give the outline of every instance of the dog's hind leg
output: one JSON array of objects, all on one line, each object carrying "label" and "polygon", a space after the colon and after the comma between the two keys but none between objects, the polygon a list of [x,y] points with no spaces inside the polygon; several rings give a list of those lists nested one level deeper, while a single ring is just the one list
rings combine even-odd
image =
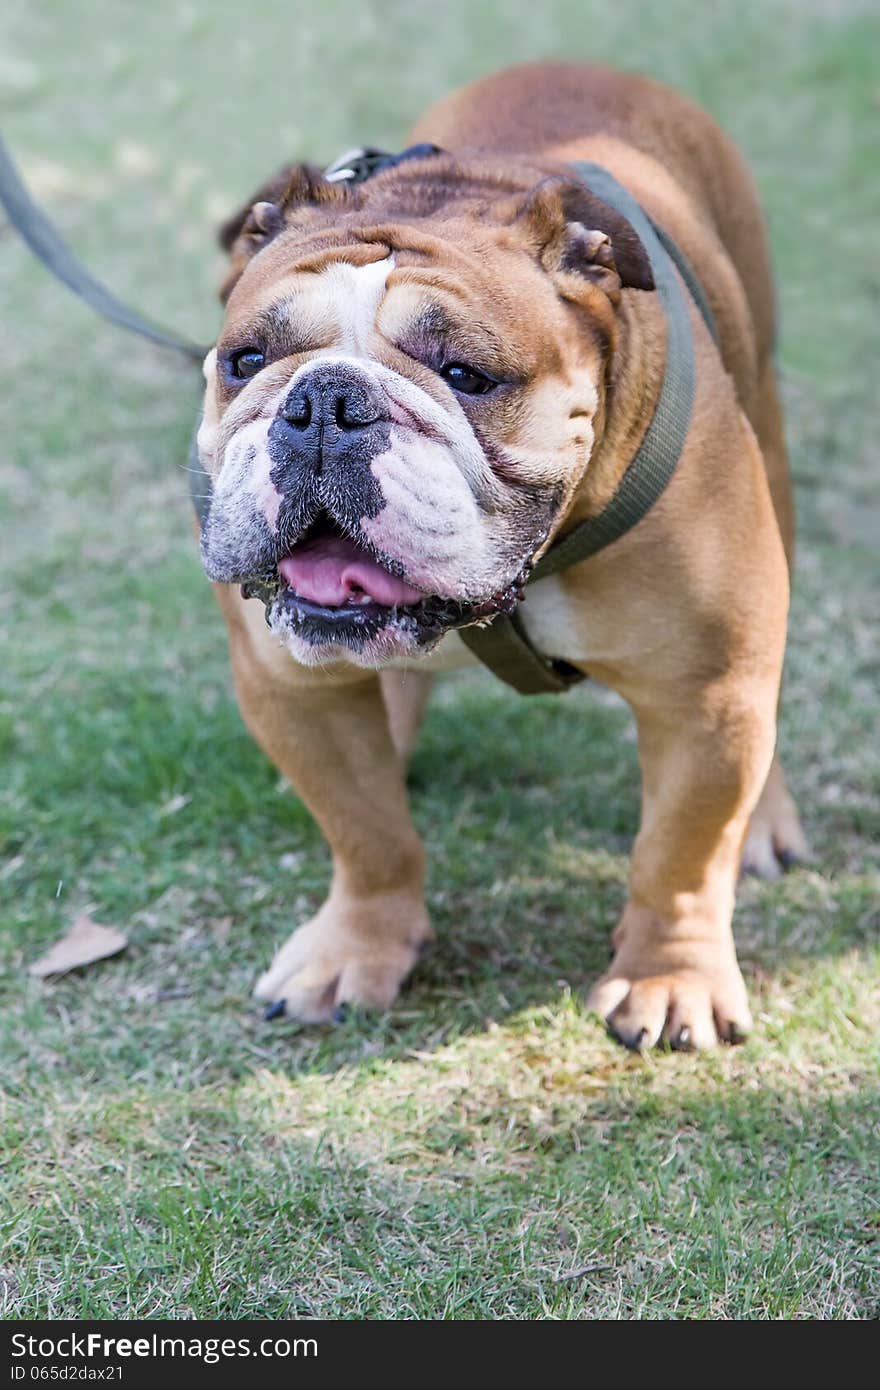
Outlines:
[{"label": "dog's hind leg", "polygon": [[[809,851],[794,802],[787,788],[779,756],[777,751],[760,798],[751,819],[742,857],[742,870],[773,879],[794,863],[808,857]],[[753,422],[763,457],[772,498],[790,572],[793,564],[795,529],[794,504],[788,457],[774,364],[768,359],[758,390]]]},{"label": "dog's hind leg", "polygon": [[380,679],[383,697],[388,714],[391,735],[395,748],[405,765],[408,761],[415,745],[430,694],[433,678],[430,673],[410,669],[401,671],[388,669],[381,672]]},{"label": "dog's hind leg", "polygon": [[774,508],[790,572],[793,565],[795,530],[794,502],[782,412],[779,400],[775,366],[772,359],[767,361],[756,393],[752,424],[761,449]]},{"label": "dog's hind leg", "polygon": [[809,850],[800,822],[796,806],[787,788],[778,752],[774,758],[758,803],[751,817],[741,860],[742,871],[770,879],[778,878],[784,870],[809,856]]}]

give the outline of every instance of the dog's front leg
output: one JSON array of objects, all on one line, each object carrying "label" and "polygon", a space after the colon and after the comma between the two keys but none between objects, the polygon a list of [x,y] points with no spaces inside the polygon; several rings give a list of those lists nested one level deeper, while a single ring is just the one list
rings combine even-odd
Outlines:
[{"label": "dog's front leg", "polygon": [[731,924],[741,852],[747,825],[772,759],[775,734],[776,681],[746,683],[733,677],[698,689],[683,689],[663,699],[655,687],[651,700],[636,708],[643,779],[642,823],[633,849],[629,898],[613,936],[614,952],[611,967],[592,990],[591,1005],[606,1018],[614,1034],[631,1048],[647,1048],[662,1040],[677,1048],[707,1047],[719,1040],[736,1042],[748,1031],[751,1021],[745,988],[737,962]]},{"label": "dog's front leg", "polygon": [[341,686],[319,672],[303,671],[281,652],[283,663],[262,661],[243,626],[231,625],[233,670],[242,716],[255,738],[304,801],[327,837],[334,858],[330,894],[314,918],[297,928],[256,986],[257,996],[286,1015],[305,1022],[331,1021],[343,1004],[388,1008],[432,933],[424,904],[424,851],[409,814],[402,761],[394,748],[378,676],[359,672]]}]

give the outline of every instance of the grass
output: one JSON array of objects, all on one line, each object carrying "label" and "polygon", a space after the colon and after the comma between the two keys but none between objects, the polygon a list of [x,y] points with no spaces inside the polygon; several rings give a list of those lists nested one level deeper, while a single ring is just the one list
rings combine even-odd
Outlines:
[{"label": "grass", "polygon": [[[597,689],[525,703],[479,676],[450,681],[434,704],[413,771],[414,812],[431,850],[430,904],[441,942],[391,1016],[314,1031],[263,1024],[248,994],[273,949],[321,899],[329,865],[316,829],[244,733],[231,696],[222,629],[192,545],[182,463],[199,387],[189,369],[101,324],[53,284],[8,234],[1,239],[3,615],[13,635],[0,668],[2,991],[1,1292],[8,1317],[875,1317],[880,1309],[878,893],[880,882],[880,751],[877,746],[877,437],[879,24],[869,5],[828,0],[695,3],[415,4],[284,6],[129,7],[49,1],[3,13],[0,117],[32,184],[85,257],[128,300],[206,341],[215,330],[213,223],[290,153],[328,159],[359,139],[396,147],[425,99],[481,71],[539,53],[599,56],[664,77],[706,102],[746,150],[769,208],[783,307],[781,354],[802,529],[781,743],[817,857],[777,885],[744,884],[736,924],[758,1026],[744,1048],[703,1057],[629,1057],[609,1041],[581,1005],[621,903],[639,796],[635,747],[627,710]],[[45,986],[25,968],[85,907],[131,934],[126,955]]]}]

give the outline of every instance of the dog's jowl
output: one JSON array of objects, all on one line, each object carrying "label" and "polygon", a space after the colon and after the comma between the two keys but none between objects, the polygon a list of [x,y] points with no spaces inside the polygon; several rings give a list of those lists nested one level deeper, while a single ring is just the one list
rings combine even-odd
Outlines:
[{"label": "dog's jowl", "polygon": [[[230,257],[222,335],[205,363],[207,386],[198,451],[213,488],[200,551],[228,624],[237,695],[250,731],[311,809],[332,847],[331,893],[313,920],[297,926],[256,988],[273,1012],[306,1021],[330,1021],[344,1003],[389,1007],[432,933],[423,898],[424,854],[407,808],[405,765],[433,673],[474,659],[472,631],[514,631],[544,659],[587,674],[620,692],[636,715],[643,780],[642,817],[610,967],[593,989],[592,1003],[626,1045],[697,1047],[743,1037],[751,1021],[730,927],[740,867],[772,874],[806,849],[774,750],[794,521],[772,353],[774,300],[765,232],[753,185],[736,150],[706,114],[666,87],[608,70],[565,64],[528,66],[481,81],[431,108],[410,136],[422,146],[360,178],[296,165],[270,181],[222,232]],[[656,421],[684,420],[665,486],[604,545],[532,583],[521,613],[517,601],[537,561],[587,520],[619,509],[668,438]],[[626,192],[622,203],[581,170],[586,161]]]}]

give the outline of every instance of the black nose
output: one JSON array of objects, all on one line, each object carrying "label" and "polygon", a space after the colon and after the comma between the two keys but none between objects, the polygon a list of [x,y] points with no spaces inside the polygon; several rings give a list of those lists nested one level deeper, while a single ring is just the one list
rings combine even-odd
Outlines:
[{"label": "black nose", "polygon": [[321,506],[353,534],[364,516],[375,516],[385,504],[381,487],[371,468],[373,460],[389,450],[392,425],[384,395],[367,370],[352,362],[325,360],[309,365],[290,389],[268,431],[268,444],[272,466],[270,478],[283,499],[278,528],[287,527],[292,534],[301,529]]},{"label": "black nose", "polygon": [[365,429],[379,420],[382,414],[381,402],[375,389],[365,376],[345,366],[333,365],[310,374],[302,384],[293,388],[282,405],[280,415],[291,427],[304,433],[313,429],[323,431],[335,429],[348,432]]}]

